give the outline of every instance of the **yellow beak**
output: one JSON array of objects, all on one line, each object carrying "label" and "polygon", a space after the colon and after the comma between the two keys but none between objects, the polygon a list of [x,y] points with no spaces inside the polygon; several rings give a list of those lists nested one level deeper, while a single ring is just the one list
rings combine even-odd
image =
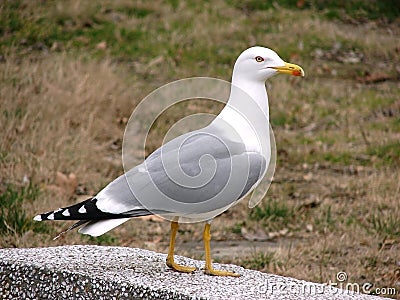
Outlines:
[{"label": "yellow beak", "polygon": [[294,64],[288,63],[285,62],[285,65],[281,67],[273,67],[273,69],[277,70],[278,73],[287,74],[295,76],[304,76],[304,70],[299,66]]}]

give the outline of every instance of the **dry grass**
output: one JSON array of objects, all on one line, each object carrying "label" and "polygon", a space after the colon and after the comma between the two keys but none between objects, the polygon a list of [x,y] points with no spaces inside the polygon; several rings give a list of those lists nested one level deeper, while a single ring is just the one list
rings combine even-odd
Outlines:
[{"label": "dry grass", "polygon": [[[287,60],[303,65],[307,76],[302,80],[280,76],[268,82],[271,116],[278,148],[278,164],[273,183],[260,211],[248,211],[245,201],[215,220],[213,226],[214,246],[225,245],[234,255],[215,254],[215,260],[239,263],[266,271],[308,280],[323,282],[334,280],[338,271],[346,271],[350,282],[371,282],[377,287],[395,287],[400,291],[399,249],[400,245],[400,172],[400,111],[398,74],[400,29],[395,22],[382,27],[377,20],[355,25],[328,20],[310,10],[255,10],[251,17],[222,0],[203,7],[181,1],[177,6],[152,3],[133,4],[129,1],[103,1],[101,8],[86,1],[60,2],[56,5],[32,7],[27,0],[24,13],[33,25],[36,16],[64,22],[62,26],[71,37],[69,41],[60,41],[52,51],[53,40],[43,52],[23,45],[3,43],[1,49],[7,60],[0,65],[1,131],[0,156],[0,192],[7,186],[23,186],[28,180],[40,188],[40,197],[34,201],[26,201],[24,208],[30,215],[73,203],[93,194],[122,172],[120,149],[125,123],[135,105],[154,88],[176,79],[191,76],[210,76],[229,79],[232,65],[237,54],[243,49],[254,43],[273,47]],[[167,252],[169,223],[134,220],[99,239],[91,239],[72,232],[56,242],[50,239],[65,223],[50,223],[48,232],[37,233],[32,230],[0,237],[0,245],[7,247],[53,246],[63,244],[100,243],[144,248]],[[218,112],[220,107],[196,102],[196,105],[184,105],[165,114],[152,133],[153,142],[147,146],[152,150],[158,145],[169,126],[181,116],[199,111]],[[202,224],[182,225],[177,253],[202,258],[201,245]],[[78,184],[72,191],[64,187],[57,172],[76,174]],[[273,237],[263,244],[258,242],[250,252],[249,232],[260,239],[271,233]],[[352,52],[363,56],[358,63],[343,63],[339,58]],[[126,40],[123,30],[141,30],[137,41]],[[389,77],[383,82],[364,82],[369,75]],[[97,45],[103,40],[107,41],[105,50]],[[72,34],[81,29],[83,38]],[[94,34],[95,30],[102,31],[100,37]],[[40,36],[46,36],[45,29],[41,29]],[[102,24],[111,28],[107,33]]]},{"label": "dry grass", "polygon": [[[13,164],[7,165],[2,174],[5,178],[12,178],[18,182],[25,174],[39,182],[47,183],[53,180],[55,170],[78,173],[82,181],[89,183],[91,190],[99,188],[104,183],[99,183],[100,176],[116,176],[115,171],[99,174],[99,170],[110,170],[110,153],[106,152],[114,140],[120,138],[123,127],[117,118],[125,115],[126,110],[131,108],[135,102],[134,95],[114,72],[115,67],[108,62],[84,62],[68,58],[63,55],[55,55],[35,61],[26,60],[18,64],[7,62],[2,73],[2,80],[8,84],[3,85],[2,94],[4,108],[2,117],[3,149],[8,150],[7,157]],[[98,165],[98,170],[86,176],[87,165]],[[105,157],[99,161],[98,156]]]},{"label": "dry grass", "polygon": [[35,210],[46,210],[51,207],[64,205],[77,200],[73,193],[64,193],[52,188],[58,171],[66,174],[73,173],[77,175],[82,193],[92,194],[121,172],[120,152],[112,147],[121,137],[124,127],[119,121],[135,103],[134,92],[128,90],[121,77],[115,74],[115,66],[106,61],[101,63],[73,60],[63,55],[54,55],[45,59],[25,60],[17,64],[12,61],[6,63],[2,73],[2,82],[8,83],[1,90],[3,108],[2,121],[2,140],[1,151],[4,155],[1,164],[1,182],[18,186],[28,180],[41,185],[43,193],[40,201],[35,202]]}]

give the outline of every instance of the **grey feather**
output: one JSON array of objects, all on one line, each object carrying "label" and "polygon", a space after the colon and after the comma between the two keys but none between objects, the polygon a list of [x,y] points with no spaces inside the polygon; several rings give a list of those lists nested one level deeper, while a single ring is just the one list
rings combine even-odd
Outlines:
[{"label": "grey feather", "polygon": [[215,217],[214,214],[229,207],[248,193],[264,174],[267,163],[264,157],[259,153],[246,151],[245,144],[232,135],[228,136],[229,131],[211,125],[203,129],[185,134],[164,145],[149,156],[144,163],[132,169],[112,182],[96,196],[98,200],[98,207],[105,212],[124,214],[142,208],[179,216],[185,216],[210,213],[210,218]]}]

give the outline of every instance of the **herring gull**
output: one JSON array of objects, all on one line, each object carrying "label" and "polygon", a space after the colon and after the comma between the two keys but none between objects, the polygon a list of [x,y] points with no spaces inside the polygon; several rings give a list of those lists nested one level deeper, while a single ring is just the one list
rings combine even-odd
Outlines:
[{"label": "herring gull", "polygon": [[172,269],[181,272],[195,272],[195,267],[178,265],[174,260],[174,246],[180,218],[194,222],[205,221],[203,236],[205,251],[205,273],[210,275],[231,276],[239,276],[239,274],[213,268],[210,251],[210,231],[211,221],[254,190],[265,174],[271,157],[268,98],[265,85],[267,79],[279,73],[297,76],[304,76],[304,70],[296,65],[284,62],[273,50],[256,46],[243,51],[236,60],[233,70],[231,90],[227,104],[220,113],[208,126],[182,135],[166,143],[146,158],[144,162],[131,169],[110,183],[95,196],[78,204],[37,215],[34,220],[38,221],[49,220],[79,220],[66,231],[83,225],[78,232],[95,236],[99,236],[134,217],[156,214],[171,220],[170,243],[166,263]]}]

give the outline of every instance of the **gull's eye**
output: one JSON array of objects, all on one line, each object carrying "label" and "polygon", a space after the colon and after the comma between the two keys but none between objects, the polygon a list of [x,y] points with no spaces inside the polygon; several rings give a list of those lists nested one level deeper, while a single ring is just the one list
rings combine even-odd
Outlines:
[{"label": "gull's eye", "polygon": [[256,56],[258,57],[255,57],[255,60],[258,62],[263,62],[264,60],[265,59],[260,56]]}]

